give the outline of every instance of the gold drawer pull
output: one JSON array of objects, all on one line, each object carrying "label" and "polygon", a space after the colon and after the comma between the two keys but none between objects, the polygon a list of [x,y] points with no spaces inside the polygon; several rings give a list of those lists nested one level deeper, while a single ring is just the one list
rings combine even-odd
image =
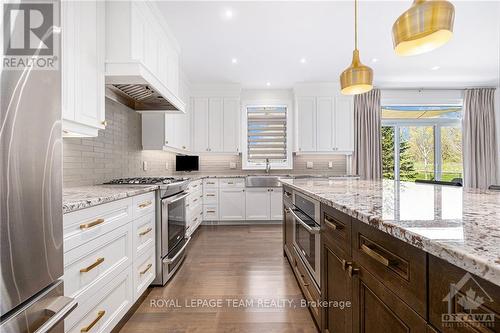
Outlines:
[{"label": "gold drawer pull", "polygon": [[151,229],[153,228],[149,227],[147,229],[139,233],[139,236],[143,236],[147,234],[153,230]]},{"label": "gold drawer pull", "polygon": [[153,203],[151,202],[153,201],[149,200],[147,201],[146,201],[138,205],[139,208],[144,208],[149,206]]},{"label": "gold drawer pull", "polygon": [[214,194],[208,194],[205,196],[209,197],[213,197],[216,195]]},{"label": "gold drawer pull", "polygon": [[141,276],[142,275],[145,274],[152,266],[151,262],[150,264],[147,265],[145,269],[139,272]]},{"label": "gold drawer pull", "polygon": [[208,185],[215,185],[215,183],[213,182],[207,182]]},{"label": "gold drawer pull", "polygon": [[99,265],[104,262],[104,258],[98,258],[94,263],[84,268],[80,269],[80,272],[83,273],[88,272]]},{"label": "gold drawer pull", "polygon": [[207,210],[207,213],[215,213],[215,210]]},{"label": "gold drawer pull", "polygon": [[194,218],[193,222],[195,222],[199,219],[198,218],[199,217]]},{"label": "gold drawer pull", "polygon": [[194,201],[192,202],[195,202],[199,199],[196,198],[192,200]]},{"label": "gold drawer pull", "polygon": [[364,244],[362,244],[361,247],[362,252],[363,252],[375,260],[387,267],[391,264],[391,261],[382,255],[378,253],[371,248]]},{"label": "gold drawer pull", "polygon": [[80,229],[87,229],[100,224],[104,223],[104,219],[100,218],[88,223],[82,224],[80,225]]},{"label": "gold drawer pull", "polygon": [[104,316],[106,312],[103,309],[102,311],[98,311],[98,315],[97,316],[88,326],[81,328],[80,332],[84,333],[85,332],[89,332],[98,321]]},{"label": "gold drawer pull", "polygon": [[235,184],[232,182],[227,182],[228,186],[229,185]]},{"label": "gold drawer pull", "polygon": [[330,217],[326,217],[325,216],[324,221],[328,226],[330,228],[334,230],[339,230],[343,229],[343,226],[335,224],[333,219],[329,218]]}]

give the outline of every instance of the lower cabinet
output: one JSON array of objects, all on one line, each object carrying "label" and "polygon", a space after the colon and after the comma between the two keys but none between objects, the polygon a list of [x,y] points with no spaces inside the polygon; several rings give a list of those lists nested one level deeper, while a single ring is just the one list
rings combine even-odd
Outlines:
[{"label": "lower cabinet", "polygon": [[282,188],[262,188],[256,187],[254,188],[250,187],[246,189],[246,220],[282,220],[283,216],[283,209]]},{"label": "lower cabinet", "polygon": [[219,192],[219,215],[221,221],[241,220],[245,220],[245,188],[221,188]]}]

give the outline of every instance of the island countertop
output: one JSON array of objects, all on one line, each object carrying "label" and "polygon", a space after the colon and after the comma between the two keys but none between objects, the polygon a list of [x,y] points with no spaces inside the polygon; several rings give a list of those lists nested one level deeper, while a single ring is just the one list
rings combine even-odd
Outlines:
[{"label": "island countertop", "polygon": [[282,179],[282,183],[308,195],[359,220],[478,276],[500,286],[500,192],[465,189],[458,187],[385,180],[381,181],[320,179]]}]

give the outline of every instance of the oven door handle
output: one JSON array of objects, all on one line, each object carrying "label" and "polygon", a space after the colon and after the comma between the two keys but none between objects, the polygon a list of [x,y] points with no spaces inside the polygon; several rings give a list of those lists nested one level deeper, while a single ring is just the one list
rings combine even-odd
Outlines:
[{"label": "oven door handle", "polygon": [[162,200],[168,204],[171,204],[182,199],[183,199],[189,195],[189,193],[182,194],[182,193],[173,197],[164,199]]},{"label": "oven door handle", "polygon": [[289,212],[292,214],[296,221],[298,221],[308,232],[312,234],[316,234],[320,233],[320,228],[314,228],[305,223],[294,211],[293,209],[289,209]]},{"label": "oven door handle", "polygon": [[174,257],[170,259],[169,258],[165,258],[163,261],[164,264],[169,264],[173,262],[182,254],[184,250],[187,246],[191,239],[191,237],[189,237],[185,244],[182,247]]}]

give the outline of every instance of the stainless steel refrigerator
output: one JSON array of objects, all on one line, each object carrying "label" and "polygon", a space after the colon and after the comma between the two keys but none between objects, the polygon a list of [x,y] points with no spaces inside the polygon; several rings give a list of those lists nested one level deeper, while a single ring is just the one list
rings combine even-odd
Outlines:
[{"label": "stainless steel refrigerator", "polygon": [[[62,213],[62,149],[61,126],[61,74],[60,69],[41,70],[27,67],[15,70],[3,66],[1,76],[0,153],[0,254],[1,258],[0,277],[0,333],[32,332],[43,333],[47,332],[54,333],[64,332],[64,317],[78,305],[74,300],[63,296],[63,236]],[[54,43],[59,43],[60,38],[53,38]],[[58,9],[54,15],[60,15]],[[22,15],[17,15],[23,19],[27,19]]]}]

